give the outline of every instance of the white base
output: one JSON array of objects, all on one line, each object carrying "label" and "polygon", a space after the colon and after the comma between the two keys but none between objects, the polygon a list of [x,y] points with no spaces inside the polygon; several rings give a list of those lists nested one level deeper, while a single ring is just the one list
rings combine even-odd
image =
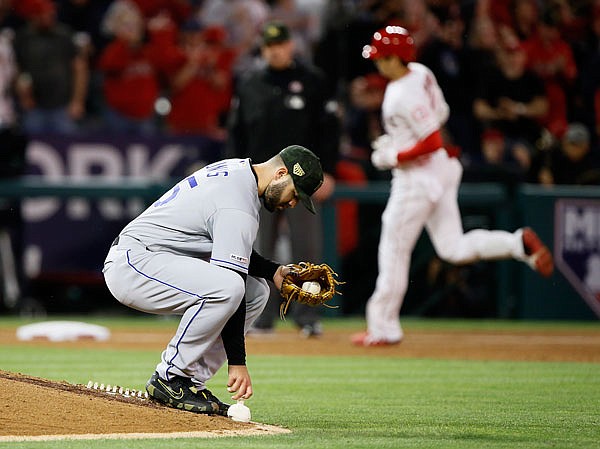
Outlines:
[{"label": "white base", "polygon": [[75,341],[81,339],[91,339],[99,341],[107,341],[110,337],[110,331],[105,327],[81,322],[71,321],[49,321],[20,326],[16,332],[18,340],[29,341],[37,338],[46,339],[53,342],[68,341]]}]

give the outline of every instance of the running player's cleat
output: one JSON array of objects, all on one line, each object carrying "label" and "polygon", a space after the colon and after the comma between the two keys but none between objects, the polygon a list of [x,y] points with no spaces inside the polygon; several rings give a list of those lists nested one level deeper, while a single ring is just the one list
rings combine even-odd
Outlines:
[{"label": "running player's cleat", "polygon": [[392,341],[388,340],[378,339],[374,339],[365,331],[352,335],[351,340],[352,344],[358,346],[369,347],[398,345],[401,341],[401,339]]},{"label": "running player's cleat", "polygon": [[527,227],[523,229],[522,237],[524,250],[527,257],[527,262],[531,267],[533,269],[545,277],[549,277],[553,274],[554,264],[552,254],[546,245],[544,245],[536,233],[530,228]]},{"label": "running player's cleat", "polygon": [[176,376],[170,381],[160,378],[156,372],[155,372],[146,384],[146,389],[150,397],[168,406],[179,409],[196,413],[216,414],[220,414],[220,409],[219,404],[209,399],[208,395],[204,395],[199,391],[190,378]]}]

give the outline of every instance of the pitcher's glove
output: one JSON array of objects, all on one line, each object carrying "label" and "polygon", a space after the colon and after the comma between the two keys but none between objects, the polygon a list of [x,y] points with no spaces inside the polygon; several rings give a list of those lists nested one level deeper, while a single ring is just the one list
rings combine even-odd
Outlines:
[{"label": "pitcher's glove", "polygon": [[[283,320],[291,302],[292,301],[313,306],[325,305],[326,307],[335,308],[335,306],[331,306],[325,303],[332,299],[336,293],[342,294],[337,290],[337,286],[343,283],[335,278],[338,276],[327,264],[315,264],[308,262],[301,262],[298,264],[290,264],[291,271],[284,277],[280,293],[284,300],[280,307],[280,315]],[[302,289],[303,284],[309,281],[319,282],[320,290],[317,294]]]}]

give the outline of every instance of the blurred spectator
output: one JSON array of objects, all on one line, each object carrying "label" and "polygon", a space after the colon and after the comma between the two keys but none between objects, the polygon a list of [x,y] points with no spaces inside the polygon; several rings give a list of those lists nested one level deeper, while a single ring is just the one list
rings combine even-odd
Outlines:
[{"label": "blurred spectator", "polygon": [[512,183],[524,181],[527,173],[530,168],[532,158],[537,154],[532,147],[522,142],[509,140],[503,133],[496,129],[490,128],[482,132],[481,139],[481,150],[482,160],[480,164],[475,163],[473,167],[478,171],[477,177],[471,172],[467,178],[471,181],[491,181]]},{"label": "blurred spectator", "polygon": [[181,25],[191,18],[193,10],[192,2],[188,0],[132,0],[138,7],[138,8],[145,20],[149,20],[158,16],[167,15],[177,26]]},{"label": "blurred spectator", "polygon": [[[244,75],[237,84],[230,118],[228,148],[231,155],[259,160],[267,154],[273,154],[292,144],[299,144],[310,149],[320,158],[324,173],[324,184],[312,195],[318,205],[332,194],[335,182],[333,176],[338,154],[339,125],[326,96],[324,77],[318,69],[294,58],[294,45],[288,27],[279,22],[266,23],[262,33],[262,54],[264,65]],[[322,259],[322,225],[320,217],[300,208],[288,210],[261,214],[261,227],[257,241],[257,250],[266,257],[274,258],[277,244],[281,235],[285,235],[285,226],[289,226],[289,240],[291,244],[291,257],[293,261]],[[297,304],[292,313],[295,322],[307,336],[320,335],[319,309]],[[255,323],[256,328],[271,331],[278,313],[280,298],[279,292],[273,291],[266,309]]]},{"label": "blurred spectator", "polygon": [[364,58],[356,58],[355,54],[360,54],[366,40],[370,39],[373,32],[388,22],[397,22],[401,20],[404,9],[404,2],[398,0],[386,1],[363,1],[359,2],[333,1],[328,2],[326,10],[323,37],[316,47],[314,55],[314,63],[324,71],[327,77],[328,91],[334,94],[340,93],[345,94],[349,83],[356,78],[372,72],[373,68]]},{"label": "blurred spectator", "polygon": [[576,47],[576,59],[578,62],[579,74],[578,95],[580,99],[580,109],[576,118],[587,125],[589,129],[593,131],[591,138],[593,142],[597,143],[600,135],[600,1],[596,0],[590,12],[590,21],[585,40],[579,41]]},{"label": "blurred spectator", "polygon": [[470,78],[470,69],[472,62],[468,59],[471,55],[463,40],[465,26],[458,2],[453,2],[446,6],[435,8],[434,11],[439,21],[439,26],[435,35],[421,50],[419,61],[429,67],[435,75],[449,105],[451,113],[445,126],[452,143],[470,153],[474,153],[478,146],[476,142],[476,131],[473,125],[473,84]]},{"label": "blurred spectator", "polygon": [[[564,17],[563,8],[559,5],[559,11],[561,11],[561,36],[568,42],[572,49],[577,66],[580,67],[598,50],[598,35],[600,31],[600,0],[592,0],[591,2],[581,5],[577,9],[577,15],[575,15],[575,9],[566,5],[568,11],[567,18]],[[563,35],[563,31],[566,27],[569,30]]]},{"label": "blurred spectator", "polygon": [[414,40],[417,57],[420,55],[421,49],[433,39],[437,32],[439,26],[439,22],[429,7],[427,0],[405,0],[401,1],[387,0],[381,2],[381,7],[386,13],[386,17],[381,17],[381,22],[387,24],[392,23],[397,23],[407,29],[411,34]]},{"label": "blurred spectator", "polygon": [[22,113],[23,128],[28,133],[53,133],[72,134],[78,130],[77,121],[84,117],[89,75],[87,56],[77,48],[72,30],[57,22],[54,4],[49,0],[24,0],[21,4],[22,11],[27,19],[27,25],[17,31],[14,43],[19,72],[16,84],[17,95]]},{"label": "blurred spectator", "polygon": [[494,22],[495,26],[506,26],[513,27],[513,16],[511,8],[514,0],[477,0],[475,8],[476,12],[476,16],[487,16]]},{"label": "blurred spectator", "polygon": [[540,8],[537,0],[515,0],[512,2],[511,9],[513,22],[512,23],[512,27],[521,41],[528,39],[534,35],[540,22]]},{"label": "blurred spectator", "polygon": [[535,149],[535,143],[540,136],[542,129],[538,121],[547,115],[548,103],[542,81],[535,75],[526,70],[526,54],[521,45],[500,48],[497,53],[498,68],[487,77],[481,80],[476,93],[473,106],[475,116],[482,128],[482,150],[485,161],[494,164],[499,164],[507,155],[519,163],[524,173],[529,169],[530,161]]},{"label": "blurred spectator", "polygon": [[184,25],[180,33],[180,43],[175,51],[173,67],[169,70],[171,109],[167,121],[170,132],[177,134],[187,133],[207,135],[221,140],[225,140],[225,115],[230,106],[232,94],[232,66],[235,59],[235,51],[225,46],[226,32],[222,27],[210,26],[203,29],[195,19]]},{"label": "blurred spectator", "polygon": [[163,32],[170,36],[172,22],[166,17],[159,17],[148,23],[149,27],[154,23],[156,28],[149,30],[149,40],[145,41],[145,25],[144,18],[135,3],[125,0],[117,0],[108,10],[103,23],[103,29],[114,37],[111,43],[107,45],[100,56],[98,66],[104,78],[103,89],[106,103],[104,113],[105,124],[108,129],[117,133],[151,135],[157,133],[157,124],[155,116],[155,103],[158,98],[160,90],[159,71],[164,53],[162,49],[173,42],[168,37],[164,38]]},{"label": "blurred spectator", "polygon": [[224,27],[228,32],[228,46],[234,48],[237,54],[234,68],[234,72],[240,74],[254,66],[255,60],[255,52],[261,44],[257,38],[262,27],[268,19],[270,11],[268,3],[264,0],[204,0],[200,12],[200,22],[206,26],[215,25]]},{"label": "blurred spectator", "polygon": [[558,20],[553,10],[546,10],[543,15],[535,33],[527,40],[523,44],[527,57],[527,67],[544,81],[545,89],[549,104],[549,111],[543,122],[546,128],[554,135],[560,137],[567,127],[569,107],[567,94],[572,92],[577,74],[577,69],[571,48],[568,43],[561,38],[558,26]]},{"label": "blurred spectator", "polygon": [[310,29],[309,34],[315,46],[321,39],[323,35],[325,17],[326,13],[326,9],[329,2],[328,0],[296,0],[298,9],[303,13],[310,15]]},{"label": "blurred spectator", "polygon": [[290,30],[292,38],[295,41],[296,55],[310,61],[313,59],[313,46],[318,35],[314,18],[308,12],[299,9],[297,0],[273,0],[269,20],[276,20],[286,24]]},{"label": "blurred spectator", "polygon": [[103,102],[102,89],[102,80],[96,66],[98,56],[110,40],[101,30],[102,19],[113,0],[58,0],[57,5],[57,16],[59,21],[68,26],[75,32],[74,37],[78,47],[87,57],[91,68],[86,103],[86,119],[82,126],[86,131],[93,131],[97,125],[97,121],[102,111]]},{"label": "blurred spectator", "polygon": [[[495,55],[500,41],[495,24],[489,16],[483,14],[481,15],[476,15],[471,22],[471,27],[468,31],[467,43],[469,51],[469,59],[471,63],[471,73],[478,73],[481,78],[482,72],[484,77],[496,66]],[[477,79],[472,76],[472,80]]]},{"label": "blurred spectator", "polygon": [[81,47],[86,47],[91,58],[94,58],[103,48],[108,42],[107,38],[102,32],[101,27],[102,19],[113,0],[60,0],[56,2],[57,8],[57,17],[60,22],[70,27],[76,33],[75,38],[79,42]]},{"label": "blurred spectator", "polygon": [[571,45],[576,45],[577,42],[585,40],[586,31],[590,18],[593,13],[594,4],[599,2],[596,0],[581,2],[577,2],[566,0],[553,0],[546,7],[551,7],[556,10],[559,30],[561,37]]},{"label": "blurred spectator", "polygon": [[[481,79],[488,79],[497,69],[496,54],[500,41],[498,32],[494,23],[486,13],[476,13],[472,21],[468,36],[466,53],[465,57],[469,63],[464,65],[463,82],[468,86],[471,96],[471,106],[472,108],[477,86],[481,84]],[[470,165],[479,163],[482,159],[481,154],[481,139],[476,138],[481,130],[477,123],[473,123],[474,140],[471,149],[467,146],[461,154],[461,160],[466,167],[465,178],[470,174]]]},{"label": "blurred spectator", "polygon": [[17,0],[0,0],[0,28],[7,28],[13,30],[20,28],[25,22],[22,12],[22,2],[20,5]]},{"label": "blurred spectator", "polygon": [[539,5],[537,0],[478,0],[478,4],[476,8],[479,14],[489,16],[493,21],[498,30],[502,33],[508,29],[512,30],[516,37],[519,41],[524,40],[533,35],[536,30],[539,20]]},{"label": "blurred spectator", "polygon": [[588,129],[582,123],[571,123],[562,137],[556,144],[542,153],[533,165],[533,181],[545,185],[600,185],[600,154],[597,147],[592,147]]}]

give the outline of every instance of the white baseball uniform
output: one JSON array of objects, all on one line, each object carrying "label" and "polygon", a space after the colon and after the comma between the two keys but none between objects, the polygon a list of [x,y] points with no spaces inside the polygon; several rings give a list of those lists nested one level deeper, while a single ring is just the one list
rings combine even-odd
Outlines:
[{"label": "white baseball uniform", "polygon": [[457,198],[463,168],[457,159],[449,156],[443,147],[439,149],[398,165],[397,153],[409,150],[443,126],[449,114],[449,108],[433,73],[421,63],[410,63],[408,74],[396,80],[390,81],[386,89],[382,107],[384,126],[387,136],[374,143],[373,163],[381,169],[393,167],[390,197],[382,217],[382,226],[378,252],[379,272],[374,292],[367,302],[366,315],[369,341],[398,342],[403,336],[399,315],[408,284],[409,267],[412,251],[424,226],[439,257],[451,263],[462,264],[484,259],[499,259],[513,257],[520,260],[525,260],[521,230],[511,233],[503,231],[474,230],[464,234]]},{"label": "white baseball uniform", "polygon": [[256,179],[249,159],[229,159],[209,165],[182,180],[124,228],[118,237],[118,244],[111,246],[103,270],[108,289],[121,303],[135,309],[149,313],[182,315],[177,331],[164,351],[156,370],[161,378],[168,379],[174,375],[190,377],[201,387],[225,363],[226,357],[221,332],[230,317],[235,313],[245,295],[246,301],[245,331],[262,311],[268,298],[269,288],[265,279],[239,275],[247,274],[254,241],[258,231],[260,203]]}]

